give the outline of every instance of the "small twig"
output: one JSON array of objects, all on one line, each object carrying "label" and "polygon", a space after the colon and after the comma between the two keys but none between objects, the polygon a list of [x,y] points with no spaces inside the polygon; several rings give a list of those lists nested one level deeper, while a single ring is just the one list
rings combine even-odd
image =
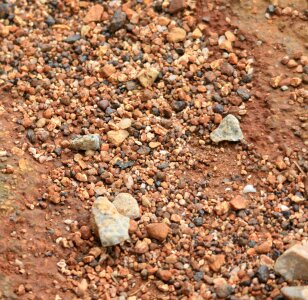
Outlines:
[{"label": "small twig", "polygon": [[128,297],[136,295],[142,288],[148,284],[148,282],[147,282],[143,284],[142,284],[137,290],[127,295],[130,296]]},{"label": "small twig", "polygon": [[306,174],[295,160],[294,163],[301,173],[305,176],[306,176]]}]

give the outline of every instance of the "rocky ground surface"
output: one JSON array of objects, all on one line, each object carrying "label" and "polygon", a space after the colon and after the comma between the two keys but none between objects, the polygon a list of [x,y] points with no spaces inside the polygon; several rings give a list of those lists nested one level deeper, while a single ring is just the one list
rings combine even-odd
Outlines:
[{"label": "rocky ground surface", "polygon": [[274,299],[308,299],[307,154],[308,6],[306,1],[225,0],[199,1],[171,0],[104,1],[53,0],[48,1],[22,0],[0,2],[0,126],[0,208],[2,225],[0,229],[0,299],[56,299],[226,299],[239,300]]}]

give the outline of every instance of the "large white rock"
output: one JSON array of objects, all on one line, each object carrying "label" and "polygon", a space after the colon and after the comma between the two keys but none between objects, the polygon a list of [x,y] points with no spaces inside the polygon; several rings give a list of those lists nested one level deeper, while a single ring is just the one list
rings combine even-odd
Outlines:
[{"label": "large white rock", "polygon": [[129,239],[129,235],[128,232],[130,224],[130,220],[129,217],[122,215],[118,212],[116,208],[107,198],[103,197],[98,197],[95,201],[92,207],[91,225],[94,232],[100,239],[102,246],[106,247],[115,245],[125,241]]},{"label": "large white rock", "polygon": [[118,212],[132,219],[136,219],[140,217],[140,212],[138,203],[136,199],[128,193],[119,193],[115,198],[113,202],[113,204],[116,208]]},{"label": "large white rock", "polygon": [[222,120],[220,124],[210,135],[210,137],[212,141],[217,143],[223,141],[232,141],[234,142],[242,140],[244,138],[240,126],[238,119],[234,116],[230,114],[229,114]]},{"label": "large white rock", "polygon": [[297,244],[290,248],[281,255],[277,260],[274,267],[275,271],[284,277],[287,281],[296,280],[308,280],[308,242],[304,242],[303,244]]}]

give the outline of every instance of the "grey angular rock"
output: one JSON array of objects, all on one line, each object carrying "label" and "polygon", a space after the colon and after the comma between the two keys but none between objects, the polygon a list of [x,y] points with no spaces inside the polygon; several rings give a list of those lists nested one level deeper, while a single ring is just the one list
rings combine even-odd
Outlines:
[{"label": "grey angular rock", "polygon": [[244,138],[240,126],[238,119],[234,116],[230,114],[229,114],[222,120],[220,124],[210,135],[210,137],[212,141],[217,143],[223,141],[234,141],[234,142],[242,140]]},{"label": "grey angular rock", "polygon": [[301,244],[295,245],[283,253],[277,260],[274,267],[274,270],[281,275],[288,281],[295,280],[308,280],[308,242]]},{"label": "grey angular rock", "polygon": [[116,10],[111,20],[109,27],[109,31],[113,33],[120,29],[125,25],[126,19],[126,13],[125,13],[119,9],[117,10]]},{"label": "grey angular rock", "polygon": [[79,136],[78,136],[71,140],[71,148],[75,150],[85,150],[83,151],[92,150],[98,150],[100,147],[100,142],[101,144],[100,137],[98,134],[87,134],[89,135]]},{"label": "grey angular rock", "polygon": [[293,286],[291,287],[283,287],[281,290],[282,293],[284,297],[288,300],[307,300],[308,298],[308,286]]},{"label": "grey angular rock", "polygon": [[106,247],[115,245],[129,239],[129,235],[128,232],[130,224],[130,219],[127,217],[120,214],[119,213],[116,208],[107,198],[103,197],[98,197],[95,201],[92,207],[91,226],[93,231],[100,239],[102,246]]},{"label": "grey angular rock", "polygon": [[128,193],[119,193],[115,198],[113,202],[113,204],[116,208],[119,213],[128,217],[132,219],[136,219],[140,217],[140,212],[138,203],[136,199]]}]

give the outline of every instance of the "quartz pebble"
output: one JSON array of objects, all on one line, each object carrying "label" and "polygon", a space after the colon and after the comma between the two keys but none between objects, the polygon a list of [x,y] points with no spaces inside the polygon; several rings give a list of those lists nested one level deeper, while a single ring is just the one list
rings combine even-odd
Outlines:
[{"label": "quartz pebble", "polygon": [[110,142],[116,146],[120,146],[129,135],[129,132],[125,130],[121,129],[122,130],[112,130],[107,133],[108,138]]},{"label": "quartz pebble", "polygon": [[223,119],[217,129],[214,130],[210,135],[211,140],[216,143],[223,141],[234,141],[234,142],[242,140],[244,138],[242,133],[238,119],[234,116],[230,114]]}]

